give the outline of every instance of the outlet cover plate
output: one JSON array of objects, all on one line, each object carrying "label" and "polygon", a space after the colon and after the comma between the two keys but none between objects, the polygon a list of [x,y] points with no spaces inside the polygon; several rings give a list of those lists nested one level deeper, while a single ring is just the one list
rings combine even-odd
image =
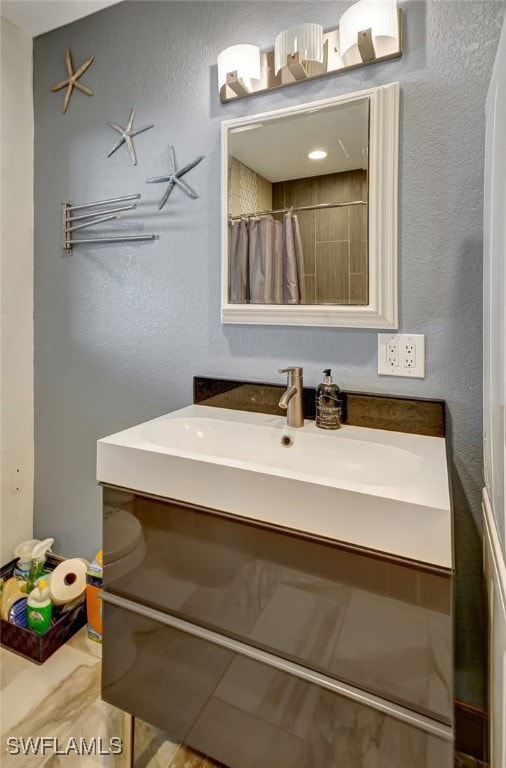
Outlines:
[{"label": "outlet cover plate", "polygon": [[379,333],[378,338],[378,374],[382,375],[397,376],[413,378],[425,378],[425,334],[397,334]]}]

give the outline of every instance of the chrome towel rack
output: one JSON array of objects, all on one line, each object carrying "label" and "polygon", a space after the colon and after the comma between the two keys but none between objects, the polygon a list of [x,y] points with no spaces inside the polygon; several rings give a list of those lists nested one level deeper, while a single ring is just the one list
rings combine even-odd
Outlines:
[{"label": "chrome towel rack", "polygon": [[[120,218],[120,212],[136,209],[137,207],[135,203],[129,205],[110,208],[103,210],[96,210],[76,216],[73,212],[88,209],[98,209],[108,205],[140,199],[142,195],[137,194],[77,205],[73,205],[71,201],[67,201],[62,204],[63,210],[63,249],[70,255],[74,245],[85,243],[95,243],[141,241],[155,240],[155,234],[143,235],[118,235],[106,237],[87,238],[73,239],[73,232],[116,218]],[[87,219],[82,223],[74,224]]]}]

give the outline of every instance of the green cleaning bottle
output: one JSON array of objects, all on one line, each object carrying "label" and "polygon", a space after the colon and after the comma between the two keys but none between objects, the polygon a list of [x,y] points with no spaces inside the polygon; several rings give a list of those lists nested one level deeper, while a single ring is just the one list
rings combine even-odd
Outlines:
[{"label": "green cleaning bottle", "polygon": [[47,551],[49,551],[54,542],[54,538],[50,537],[40,542],[32,549],[32,562],[29,573],[28,582],[28,591],[31,592],[37,584],[39,578],[45,574],[44,567],[46,561]]},{"label": "green cleaning bottle", "polygon": [[50,628],[52,615],[52,604],[49,595],[49,587],[48,583],[45,579],[40,578],[37,585],[29,595],[27,602],[27,622],[28,628],[40,634],[44,633]]}]

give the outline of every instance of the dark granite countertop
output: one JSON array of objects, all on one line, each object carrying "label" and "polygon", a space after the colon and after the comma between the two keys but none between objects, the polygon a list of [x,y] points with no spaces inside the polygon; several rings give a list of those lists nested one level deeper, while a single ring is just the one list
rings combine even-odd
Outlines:
[{"label": "dark granite countertop", "polygon": [[[445,437],[445,401],[356,392],[343,391],[343,422],[350,425],[432,436]],[[194,403],[203,405],[283,416],[287,413],[278,407],[279,398],[286,387],[282,385],[230,379],[194,376]],[[304,387],[303,397],[305,418],[315,420],[316,389],[311,387]]]}]

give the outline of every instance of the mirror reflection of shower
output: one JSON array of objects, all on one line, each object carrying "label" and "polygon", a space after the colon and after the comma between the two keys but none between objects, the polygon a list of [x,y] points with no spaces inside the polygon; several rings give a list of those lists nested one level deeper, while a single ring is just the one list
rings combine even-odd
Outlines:
[{"label": "mirror reflection of shower", "polygon": [[233,303],[339,305],[368,305],[368,206],[369,100],[365,98],[249,124],[230,131],[228,166],[228,203],[229,301]]}]

